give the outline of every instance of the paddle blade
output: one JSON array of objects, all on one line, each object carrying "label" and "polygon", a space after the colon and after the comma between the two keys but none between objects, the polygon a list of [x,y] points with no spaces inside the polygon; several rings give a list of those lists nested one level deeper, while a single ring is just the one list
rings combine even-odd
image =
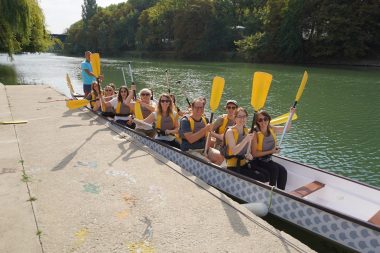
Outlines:
[{"label": "paddle blade", "polygon": [[90,59],[93,70],[94,75],[95,73],[96,78],[98,78],[100,74],[100,57],[99,53],[95,53],[91,54],[91,59]]},{"label": "paddle blade", "polygon": [[[287,119],[288,121],[289,113],[286,113],[271,120],[270,124],[273,125],[280,125],[286,123]],[[293,122],[295,120],[298,119],[298,117],[296,113],[294,113],[292,119]]]},{"label": "paddle blade", "polygon": [[306,85],[308,79],[308,75],[307,71],[305,71],[303,77],[299,88],[296,96],[295,101],[297,101],[298,102],[302,95],[304,89]]},{"label": "paddle blade", "polygon": [[259,111],[264,106],[266,99],[271,83],[272,79],[272,75],[268,73],[262,72],[255,72],[253,76],[252,86],[251,103],[251,104],[255,111]]},{"label": "paddle blade", "polygon": [[80,99],[82,100],[68,100],[66,103],[66,105],[70,110],[75,109],[88,105],[89,101],[90,100],[84,99]]},{"label": "paddle blade", "polygon": [[211,93],[210,102],[210,108],[213,113],[218,107],[222,96],[225,82],[224,78],[217,76],[215,76],[213,80]]}]

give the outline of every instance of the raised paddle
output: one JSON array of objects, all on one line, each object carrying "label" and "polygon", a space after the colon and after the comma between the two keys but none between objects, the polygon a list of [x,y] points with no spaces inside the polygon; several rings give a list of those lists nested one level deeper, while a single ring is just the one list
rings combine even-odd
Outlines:
[{"label": "raised paddle", "polygon": [[165,72],[166,76],[166,83],[168,88],[168,92],[170,95],[171,91],[170,93],[170,87],[168,75],[168,71],[166,68]]},{"label": "raised paddle", "polygon": [[[128,62],[129,73],[130,75],[131,81],[131,85],[135,85],[133,77],[133,73],[131,65],[131,62]],[[137,91],[133,90],[134,96],[134,100],[136,100],[136,92]]]},{"label": "raised paddle", "polygon": [[[212,123],[213,117],[215,111],[218,107],[220,103],[221,98],[223,93],[225,81],[224,78],[217,76],[215,76],[213,80],[211,92],[210,103],[211,114],[210,119],[210,123]],[[204,152],[205,157],[207,154],[207,149],[210,136],[208,134],[206,141]]]},{"label": "raised paddle", "polygon": [[[273,119],[272,118],[270,124],[273,125],[280,125],[286,123],[288,119],[290,113],[288,111],[288,113],[281,115]],[[297,119],[298,119],[298,117],[296,113],[294,113],[292,117],[292,121],[293,121]]]},{"label": "raised paddle", "polygon": [[256,115],[257,112],[264,107],[269,89],[271,84],[272,79],[272,75],[268,73],[262,72],[255,72],[253,76],[252,87],[251,100],[251,104],[254,110],[254,112],[252,124],[250,132],[251,134],[254,130],[254,127]]},{"label": "raised paddle", "polygon": [[[252,84],[251,103],[252,106],[254,110],[254,112],[250,133],[253,133],[256,116],[257,112],[264,107],[266,100],[267,95],[271,84],[272,79],[272,75],[268,73],[262,72],[255,72],[253,76]],[[250,154],[251,144],[251,142],[249,142],[247,151],[246,155]]]},{"label": "raised paddle", "polygon": [[[305,71],[299,88],[297,92],[295,100],[293,104],[292,108],[296,108],[296,106],[300,99],[302,95],[304,89],[306,85],[308,78],[308,76],[307,71]],[[294,112],[291,112],[289,115],[288,119],[284,127],[284,128],[279,144],[280,148],[282,143],[282,142],[285,136],[288,125],[290,122],[293,116]]]},{"label": "raised paddle", "polygon": [[70,91],[70,93],[72,97],[72,98],[77,97],[84,97],[84,95],[79,94],[75,93],[73,86],[71,82],[71,80],[68,74],[66,74],[66,79],[67,85]]},{"label": "raised paddle", "polygon": [[98,83],[99,83],[100,69],[100,57],[99,53],[94,53],[92,54],[91,55],[90,60],[93,71],[94,74],[96,78]]},{"label": "raised paddle", "polygon": [[[187,94],[185,90],[183,90],[184,92],[185,98],[188,104],[188,106],[191,106],[191,104],[188,98]],[[181,81],[179,80],[175,82],[177,83],[175,84],[181,84]]]},{"label": "raised paddle", "polygon": [[125,75],[123,66],[122,68],[121,68],[124,82],[125,86],[127,86]]}]

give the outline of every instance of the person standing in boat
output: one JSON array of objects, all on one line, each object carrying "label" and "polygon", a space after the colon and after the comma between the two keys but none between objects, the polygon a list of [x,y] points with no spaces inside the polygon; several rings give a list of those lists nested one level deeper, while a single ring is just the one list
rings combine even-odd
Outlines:
[{"label": "person standing in boat", "polygon": [[[277,145],[276,134],[281,134],[284,130],[283,126],[270,126],[271,116],[264,110],[262,110],[257,113],[255,124],[258,131],[255,135],[251,148],[251,153],[254,159],[252,160],[251,164],[254,168],[256,166],[266,170],[269,172],[269,184],[272,186],[278,186],[276,187],[282,190],[285,190],[287,179],[287,171],[284,166],[277,163],[272,160],[272,154],[276,154],[281,151]],[[291,126],[291,121],[290,121],[286,130],[288,132]],[[295,111],[295,108],[291,108],[290,111]]]},{"label": "person standing in boat", "polygon": [[96,77],[93,71],[91,63],[90,64],[91,53],[90,51],[86,51],[85,54],[85,59],[81,64],[82,75],[83,87],[84,97],[88,97],[87,96],[91,91],[91,86],[94,81],[96,81]]},{"label": "person standing in boat", "polygon": [[179,134],[182,140],[180,147],[182,151],[188,151],[193,154],[197,156],[203,153],[205,147],[206,137],[212,126],[204,115],[204,111],[205,103],[202,98],[197,98],[192,101],[191,106],[191,110],[190,114],[183,117],[180,122]]},{"label": "person standing in boat", "polygon": [[136,88],[136,86],[135,85],[131,85],[131,92],[129,92],[127,87],[126,86],[122,86],[120,87],[118,92],[118,96],[114,98],[107,102],[106,102],[101,94],[100,99],[103,106],[109,107],[113,107],[115,112],[115,114],[114,121],[118,123],[126,126],[130,128],[135,128],[135,124],[133,123],[131,115],[132,115],[132,112],[129,106],[130,101],[133,97],[133,92]]},{"label": "person standing in boat", "polygon": [[[146,88],[143,88],[139,93],[139,99],[135,99],[137,100],[133,102],[130,102],[129,107],[133,110],[134,116],[137,119],[142,121],[146,118],[153,112],[154,112],[156,108],[156,104],[151,98],[152,95],[150,90]],[[143,124],[137,124],[136,127],[136,131],[141,133],[152,138],[154,137],[156,133],[154,129],[149,129],[145,128]]]},{"label": "person standing in boat", "polygon": [[179,127],[178,124],[178,114],[173,109],[173,102],[170,95],[166,94],[162,94],[159,99],[155,112],[152,112],[148,117],[144,119],[144,122],[155,125],[155,129],[157,133],[155,136],[155,139],[162,142],[179,149],[180,147],[179,143],[176,140],[175,136],[178,132]]},{"label": "person standing in boat", "polygon": [[247,151],[250,143],[254,140],[254,133],[250,133],[246,126],[248,114],[245,108],[240,107],[235,110],[235,125],[227,129],[224,136],[224,142],[223,146],[225,151],[223,152],[226,159],[227,168],[246,176],[263,182],[267,181],[268,175],[264,174],[259,171],[252,168],[248,166],[248,161],[246,158]]},{"label": "person standing in boat", "polygon": [[227,114],[222,114],[224,115],[219,116],[213,124],[213,127],[211,132],[210,133],[211,137],[214,137],[216,141],[215,142],[211,141],[209,141],[209,147],[214,148],[217,152],[214,151],[215,155],[214,156],[213,162],[219,165],[221,165],[224,160],[224,157],[220,152],[222,148],[224,134],[227,128],[233,126],[235,123],[235,113],[238,106],[237,102],[234,100],[228,100],[226,103],[225,109],[227,110]]}]

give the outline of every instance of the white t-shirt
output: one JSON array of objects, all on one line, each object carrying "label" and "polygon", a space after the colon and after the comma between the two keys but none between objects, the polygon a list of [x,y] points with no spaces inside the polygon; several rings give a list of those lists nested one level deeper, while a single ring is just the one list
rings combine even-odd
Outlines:
[{"label": "white t-shirt", "polygon": [[[109,101],[109,102],[113,107],[116,112],[116,110],[118,102],[118,98],[116,97]],[[115,114],[114,121],[119,120],[130,120],[131,118],[131,116],[116,116]]]}]

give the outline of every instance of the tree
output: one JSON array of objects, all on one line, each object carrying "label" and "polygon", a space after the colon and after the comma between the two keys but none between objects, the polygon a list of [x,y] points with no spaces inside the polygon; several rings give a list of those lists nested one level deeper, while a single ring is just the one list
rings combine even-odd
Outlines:
[{"label": "tree", "polygon": [[13,53],[23,50],[34,52],[47,50],[51,42],[48,34],[45,29],[44,18],[43,14],[38,4],[37,0],[0,0],[0,51],[6,51],[11,57]]},{"label": "tree", "polygon": [[98,7],[96,1],[97,0],[84,0],[84,4],[82,6],[82,19],[84,22],[85,26],[86,26],[88,22],[91,18],[93,16],[96,14]]}]

